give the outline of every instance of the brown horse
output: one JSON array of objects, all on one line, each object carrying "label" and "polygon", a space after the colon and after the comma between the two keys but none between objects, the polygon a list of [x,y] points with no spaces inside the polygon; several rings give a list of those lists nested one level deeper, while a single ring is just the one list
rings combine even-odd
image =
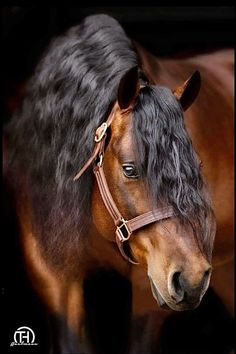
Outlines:
[{"label": "brown horse", "polygon": [[[212,285],[230,309],[232,293],[232,175],[232,52],[226,51],[181,58],[157,59],[136,45],[137,53],[117,22],[104,14],[86,18],[81,25],[73,28],[53,42],[41,60],[28,87],[24,101],[7,128],[9,161],[7,175],[15,191],[17,209],[21,230],[22,246],[26,267],[33,285],[52,317],[58,318],[54,343],[54,353],[83,353],[85,307],[83,295],[85,278],[99,267],[114,269],[132,282],[133,291],[133,316],[143,314],[161,306],[178,311],[197,308],[209,285],[211,272],[211,257],[215,232],[214,218],[200,170],[201,160],[203,174],[209,186],[213,207],[217,220],[217,235],[213,263]],[[199,96],[193,106],[200,87],[200,75],[196,68],[201,72],[203,83]],[[185,121],[182,113],[186,110]],[[224,276],[224,283],[219,281]]]},{"label": "brown horse", "polygon": [[185,123],[199,157],[203,161],[202,172],[209,185],[211,195],[213,208],[216,216],[217,224],[217,230],[213,256],[213,267],[214,271],[212,277],[211,284],[230,310],[233,313],[233,271],[234,249],[233,226],[233,200],[234,190],[233,183],[234,179],[233,172],[233,97],[234,93],[233,70],[233,50],[229,49],[215,50],[200,54],[192,53],[179,55],[172,58],[156,58],[140,48],[139,52],[146,70],[156,83],[162,84],[174,88],[180,80],[187,76],[196,68],[200,71],[203,79],[200,92],[194,105],[185,113]]},{"label": "brown horse", "polygon": [[[167,86],[173,89],[196,68],[201,72],[202,80],[200,92],[195,102],[185,113],[185,123],[199,157],[202,162],[202,172],[207,182],[211,194],[212,204],[216,218],[217,226],[212,263],[213,263],[213,270],[210,285],[219,296],[231,314],[234,314],[234,254],[233,217],[234,209],[233,205],[234,185],[233,160],[233,97],[234,93],[233,64],[233,49],[216,49],[201,53],[188,52],[168,57],[158,58],[148,52],[137,43],[134,43],[146,74],[153,82]],[[133,284],[134,290],[133,306],[136,313],[142,314],[154,311],[155,304],[148,294],[148,283],[144,291],[145,276],[139,268],[140,274],[136,274],[137,282]],[[148,331],[153,333],[149,336],[157,337],[156,328],[161,327],[168,313],[156,309],[158,314],[149,319]],[[142,298],[146,299],[145,304]],[[138,284],[142,282],[142,287]]]}]

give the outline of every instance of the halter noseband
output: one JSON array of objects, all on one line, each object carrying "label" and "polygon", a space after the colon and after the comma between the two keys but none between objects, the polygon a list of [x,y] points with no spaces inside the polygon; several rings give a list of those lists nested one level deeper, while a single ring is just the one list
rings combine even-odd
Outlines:
[{"label": "halter noseband", "polygon": [[116,233],[116,242],[121,253],[124,258],[133,264],[138,264],[126,254],[123,246],[125,241],[128,241],[133,232],[147,225],[173,216],[174,212],[171,206],[155,209],[135,217],[127,221],[122,215],[116,205],[109,190],[103,168],[103,161],[105,145],[105,141],[107,136],[106,132],[113,120],[114,116],[114,106],[106,122],[103,123],[97,128],[94,139],[95,143],[95,147],[91,156],[86,163],[73,179],[74,181],[78,180],[91,164],[94,163],[93,171],[95,175],[101,196],[107,210],[112,218],[116,228],[115,235]]}]

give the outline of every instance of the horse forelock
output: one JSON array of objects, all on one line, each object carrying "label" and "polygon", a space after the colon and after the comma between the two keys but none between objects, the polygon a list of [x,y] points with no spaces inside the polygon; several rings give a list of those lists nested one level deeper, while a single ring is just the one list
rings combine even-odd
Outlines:
[{"label": "horse forelock", "polygon": [[201,176],[199,163],[190,138],[185,127],[182,108],[177,100],[169,89],[161,86],[146,86],[141,90],[139,95],[132,110],[133,140],[135,147],[137,163],[140,175],[145,179],[148,191],[152,204],[157,205],[172,205],[175,211],[176,216],[182,224],[186,224],[190,225],[204,253],[210,258],[212,252],[214,231],[212,223],[213,221],[212,212],[205,182]]}]

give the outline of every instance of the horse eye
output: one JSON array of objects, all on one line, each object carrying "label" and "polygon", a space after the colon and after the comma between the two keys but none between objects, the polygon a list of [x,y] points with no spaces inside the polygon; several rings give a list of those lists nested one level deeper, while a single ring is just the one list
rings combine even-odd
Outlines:
[{"label": "horse eye", "polygon": [[128,178],[138,178],[138,174],[136,168],[133,164],[123,164],[122,166],[124,175]]}]

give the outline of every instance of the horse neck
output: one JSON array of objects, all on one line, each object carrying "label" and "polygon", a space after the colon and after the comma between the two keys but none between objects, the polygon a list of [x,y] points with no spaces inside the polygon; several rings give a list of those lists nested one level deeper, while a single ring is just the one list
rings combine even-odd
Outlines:
[{"label": "horse neck", "polygon": [[[181,53],[170,56],[157,57],[147,51],[139,45],[135,44],[138,56],[144,70],[154,83],[155,84],[166,86],[172,89],[174,89],[183,82],[197,69],[201,72],[204,79],[201,91],[208,85],[216,91],[220,97],[224,97],[227,95],[229,102],[232,102],[233,94],[234,90],[233,75],[234,66],[233,61],[233,49],[221,49],[211,50],[204,52],[189,52]],[[219,85],[219,83],[223,83],[223,85]]]}]

